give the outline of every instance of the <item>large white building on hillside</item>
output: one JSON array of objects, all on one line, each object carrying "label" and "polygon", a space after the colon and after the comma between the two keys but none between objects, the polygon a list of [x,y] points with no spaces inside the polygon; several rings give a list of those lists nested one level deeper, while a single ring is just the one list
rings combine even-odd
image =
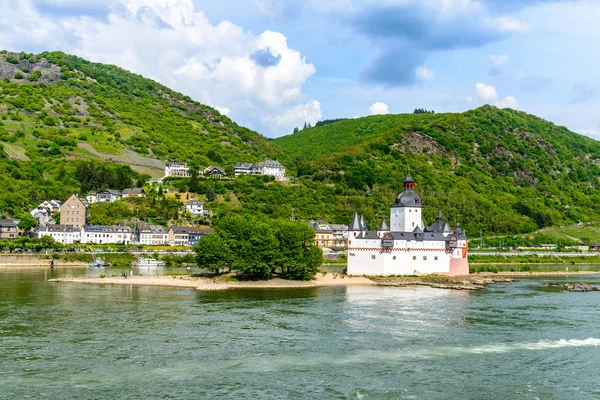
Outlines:
[{"label": "large white building on hillside", "polygon": [[369,231],[363,218],[355,214],[348,231],[348,265],[347,274],[352,275],[395,275],[426,274],[465,275],[469,273],[467,253],[467,239],[458,222],[454,231],[439,213],[434,224],[428,227],[424,226],[422,218],[422,206],[420,197],[414,190],[414,181],[409,173],[404,182],[404,190],[397,198],[390,210],[390,225],[384,219],[376,231]]}]

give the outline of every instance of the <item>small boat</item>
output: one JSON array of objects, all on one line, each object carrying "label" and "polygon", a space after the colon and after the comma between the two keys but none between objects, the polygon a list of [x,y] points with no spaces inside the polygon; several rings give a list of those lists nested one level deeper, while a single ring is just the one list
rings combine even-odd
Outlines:
[{"label": "small boat", "polygon": [[93,268],[101,268],[110,267],[110,264],[105,262],[104,260],[97,258],[99,259],[95,259],[91,262],[87,264],[88,267]]},{"label": "small boat", "polygon": [[162,261],[159,261],[153,258],[149,258],[139,257],[137,261],[137,262],[132,263],[132,266],[143,267],[162,267],[166,266],[166,263]]}]

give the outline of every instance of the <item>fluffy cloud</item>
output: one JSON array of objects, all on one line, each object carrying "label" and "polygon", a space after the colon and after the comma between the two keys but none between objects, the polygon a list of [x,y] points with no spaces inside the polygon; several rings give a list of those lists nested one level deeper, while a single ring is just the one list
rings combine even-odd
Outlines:
[{"label": "fluffy cloud", "polygon": [[493,86],[484,84],[480,82],[476,84],[476,91],[478,96],[482,101],[495,103],[498,99],[498,95],[495,88]]},{"label": "fluffy cloud", "polygon": [[372,115],[376,115],[389,114],[389,107],[386,103],[380,102],[375,102],[374,104],[369,107],[370,114]]},{"label": "fluffy cloud", "polygon": [[222,110],[241,124],[252,127],[268,135],[277,135],[291,130],[293,126],[283,126],[285,118],[275,125],[263,125],[265,121],[297,112],[297,107],[305,107],[309,98],[302,91],[302,87],[315,72],[315,68],[296,50],[289,47],[285,36],[278,32],[268,31],[255,35],[228,21],[212,24],[203,12],[195,9],[193,0],[114,0],[106,2],[91,1],[88,7],[106,10],[106,18],[94,18],[81,10],[77,16],[63,13],[60,17],[44,11],[49,8],[74,8],[78,3],[72,0],[21,0],[18,9],[7,0],[0,0],[0,26],[13,26],[12,31],[0,30],[0,42],[15,50],[35,48],[48,49],[59,49],[94,61],[114,64],[156,80],[201,102]]},{"label": "fluffy cloud", "polygon": [[291,133],[294,127],[302,128],[305,123],[310,123],[313,127],[322,117],[319,101],[313,101],[302,105],[299,105],[294,108],[287,110],[283,114],[272,117],[266,117],[264,121],[265,124],[274,125],[277,129],[279,131],[286,133]]},{"label": "fluffy cloud", "polygon": [[499,101],[499,97],[495,87],[480,82],[475,85],[475,88],[478,96],[481,101],[487,104],[491,104],[501,108],[507,108],[518,109],[518,103],[516,99],[512,96],[508,96],[503,99]]}]

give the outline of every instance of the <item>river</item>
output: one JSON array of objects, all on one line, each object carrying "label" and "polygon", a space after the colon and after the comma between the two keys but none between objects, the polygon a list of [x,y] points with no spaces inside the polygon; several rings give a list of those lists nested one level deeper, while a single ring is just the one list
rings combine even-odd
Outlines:
[{"label": "river", "polygon": [[578,276],[523,280],[515,283],[492,285],[482,291],[455,291],[426,288],[352,287],[204,292],[168,288],[46,283],[47,278],[86,275],[85,269],[8,269],[0,269],[0,399],[212,399],[217,398],[256,399],[581,399],[600,398],[600,292],[570,293],[544,287],[544,281],[585,282],[600,285],[600,276]]}]

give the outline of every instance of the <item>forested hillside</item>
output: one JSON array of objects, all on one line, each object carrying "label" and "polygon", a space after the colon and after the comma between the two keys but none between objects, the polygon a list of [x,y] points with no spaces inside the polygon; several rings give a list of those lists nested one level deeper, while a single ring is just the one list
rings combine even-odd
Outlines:
[{"label": "forested hillside", "polygon": [[[76,171],[93,171],[92,190],[107,187],[120,189],[148,176],[162,176],[164,162],[168,159],[185,160],[198,169],[212,164],[230,167],[238,160],[260,161],[272,153],[268,140],[257,133],[240,126],[211,108],[198,103],[157,83],[114,66],[92,63],[77,57],[57,52],[38,54],[10,53],[3,51],[0,55],[0,199],[0,212],[14,214],[26,210],[47,198],[65,199],[68,194],[81,188],[80,176]],[[80,165],[82,160],[89,161],[85,166]]]},{"label": "forested hillside", "polygon": [[600,173],[600,143],[523,112],[486,106],[465,113],[449,114],[418,114],[384,115],[346,120],[304,130],[273,142],[284,149],[286,161],[317,184],[333,186],[339,195],[323,203],[324,208],[343,206],[365,212],[373,222],[386,214],[395,193],[401,192],[402,182],[409,167],[426,207],[425,215],[430,222],[439,208],[454,221],[459,219],[470,232],[516,233],[530,231],[541,227],[574,222],[600,221],[600,196],[597,189]]},{"label": "forested hillside", "polygon": [[227,214],[248,214],[308,220],[321,219],[334,223],[348,223],[355,210],[364,214],[371,228],[389,214],[389,206],[402,188],[402,182],[409,168],[425,205],[425,223],[431,223],[438,208],[455,223],[458,219],[471,236],[483,233],[503,234],[529,232],[539,228],[579,222],[600,221],[600,196],[597,190],[600,173],[600,143],[526,113],[486,106],[463,113],[449,114],[422,113],[330,120],[273,141],[242,127],[217,112],[155,82],[113,66],[93,63],[64,53],[22,54],[1,52],[0,63],[0,214],[17,217],[47,198],[65,199],[73,192],[106,188],[121,189],[142,184],[151,176],[162,176],[164,161],[176,158],[200,169],[212,164],[222,166],[231,174],[234,162],[278,159],[287,167],[291,180],[280,184],[269,177],[240,177],[223,181],[211,179],[174,179],[167,181],[168,197],[161,192],[147,201],[97,206],[89,220],[95,223],[113,223],[136,217],[164,224],[178,217],[180,201],[197,197],[220,217]]}]

